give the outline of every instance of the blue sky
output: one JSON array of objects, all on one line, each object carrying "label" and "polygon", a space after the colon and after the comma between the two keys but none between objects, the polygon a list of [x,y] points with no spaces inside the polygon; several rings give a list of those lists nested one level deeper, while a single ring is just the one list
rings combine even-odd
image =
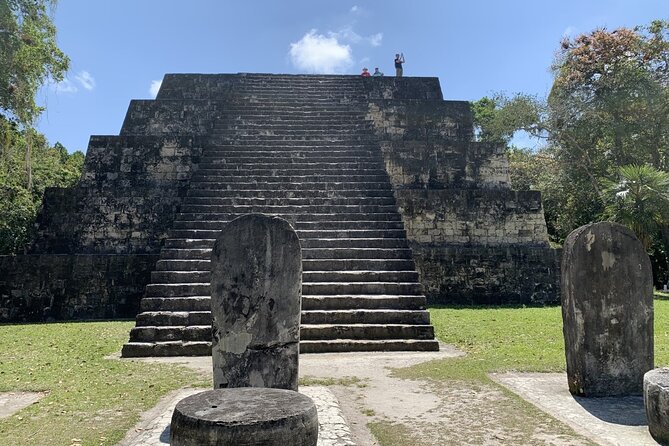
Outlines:
[{"label": "blue sky", "polygon": [[90,135],[118,135],[130,99],[151,98],[165,73],[234,73],[241,72],[358,74],[363,66],[378,67],[388,75],[393,73],[393,57],[396,52],[404,52],[406,59],[404,76],[434,76],[440,79],[445,99],[475,100],[494,91],[518,92],[545,95],[551,84],[550,63],[563,35],[574,35],[600,27],[636,26],[660,18],[669,19],[669,0],[413,0],[354,1],[330,0],[248,0],[241,2],[217,0],[60,0],[55,15],[59,45],[71,57],[71,69],[65,82],[44,88],[38,99],[48,107],[38,126],[52,144],[59,141],[71,151],[86,149]]}]

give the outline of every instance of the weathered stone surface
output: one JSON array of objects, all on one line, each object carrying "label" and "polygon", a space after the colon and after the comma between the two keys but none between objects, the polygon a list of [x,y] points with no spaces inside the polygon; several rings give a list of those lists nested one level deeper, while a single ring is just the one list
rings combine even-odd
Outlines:
[{"label": "weathered stone surface", "polygon": [[131,318],[137,314],[145,285],[149,282],[151,272],[158,258],[158,255],[38,255],[0,256],[0,322],[31,322],[65,320]]},{"label": "weathered stone surface", "polygon": [[214,388],[239,387],[270,387],[297,390],[302,265],[300,244],[297,235],[288,222],[282,219],[258,214],[250,214],[238,218],[229,223],[218,238],[212,252],[211,303],[214,322],[212,353],[214,373]]},{"label": "weathered stone surface", "polygon": [[649,431],[652,437],[659,443],[663,445],[669,445],[669,368],[659,368],[647,372],[644,376],[643,381],[643,389],[645,408]]},{"label": "weathered stone surface", "polygon": [[309,398],[294,391],[279,389],[236,388],[210,390],[184,399],[177,404],[172,417],[170,441],[171,446],[244,446],[248,445],[287,446],[316,446],[318,438],[318,417],[315,403]]},{"label": "weathered stone surface", "polygon": [[612,396],[641,394],[643,387],[643,374],[653,368],[653,293],[650,261],[641,244],[632,231],[617,223],[601,222],[580,227],[571,233],[565,241],[561,268],[563,329],[564,335],[569,389],[572,394],[584,396]]},{"label": "weathered stone surface", "polygon": [[560,251],[542,246],[536,246],[519,244],[503,245],[476,245],[445,243],[426,243],[410,242],[417,268],[424,286],[428,304],[494,305],[505,304],[543,305],[552,304],[559,304],[560,260]]}]

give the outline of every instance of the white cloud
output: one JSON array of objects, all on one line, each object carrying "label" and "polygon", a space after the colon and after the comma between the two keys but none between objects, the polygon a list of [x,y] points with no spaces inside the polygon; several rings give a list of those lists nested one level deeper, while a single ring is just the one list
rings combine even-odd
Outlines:
[{"label": "white cloud", "polygon": [[152,80],[150,85],[149,92],[152,98],[156,97],[162,84],[162,80]]},{"label": "white cloud", "polygon": [[351,7],[350,12],[352,13],[356,13],[360,11],[360,9],[357,5],[353,5],[355,6]]},{"label": "white cloud", "polygon": [[373,47],[377,47],[381,45],[383,37],[383,33],[377,33],[368,37],[369,42]]},{"label": "white cloud", "polygon": [[79,90],[78,89],[75,84],[68,79],[64,79],[64,80],[60,82],[53,85],[53,90],[57,93],[75,93]]},{"label": "white cloud", "polygon": [[96,85],[95,80],[89,72],[84,70],[79,72],[75,77],[75,78],[84,89],[90,91],[94,89]]},{"label": "white cloud", "polygon": [[329,37],[321,34],[317,34],[317,30],[313,29],[302,37],[299,41],[290,44],[290,49],[289,54],[293,65],[299,69],[312,73],[336,73],[341,72],[348,68],[352,63],[352,51],[349,45],[340,43],[335,33],[330,33]]}]

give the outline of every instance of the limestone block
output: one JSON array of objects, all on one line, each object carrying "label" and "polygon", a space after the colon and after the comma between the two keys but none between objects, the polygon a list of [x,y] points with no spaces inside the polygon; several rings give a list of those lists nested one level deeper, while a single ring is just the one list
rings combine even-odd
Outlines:
[{"label": "limestone block", "polygon": [[214,388],[239,387],[270,387],[297,390],[302,265],[300,244],[297,235],[288,222],[282,219],[258,214],[250,214],[238,218],[226,225],[216,242],[212,251],[211,300],[213,320],[213,335],[212,354],[214,377]]},{"label": "limestone block", "polygon": [[245,446],[256,445],[279,446],[316,446],[318,438],[318,417],[315,403],[308,397],[293,391],[277,389],[235,388],[210,390],[185,398],[178,403],[173,413],[170,432],[170,444],[174,446]]},{"label": "limestone block", "polygon": [[643,386],[644,402],[649,431],[651,435],[656,441],[662,445],[669,445],[669,368],[660,368],[649,371],[644,375]]},{"label": "limestone block", "polygon": [[632,231],[617,223],[601,222],[580,227],[571,233],[565,241],[561,272],[563,328],[566,354],[569,390],[573,395],[595,396],[641,395],[643,387],[643,374],[653,368],[653,300],[652,273],[649,259],[641,244]]}]

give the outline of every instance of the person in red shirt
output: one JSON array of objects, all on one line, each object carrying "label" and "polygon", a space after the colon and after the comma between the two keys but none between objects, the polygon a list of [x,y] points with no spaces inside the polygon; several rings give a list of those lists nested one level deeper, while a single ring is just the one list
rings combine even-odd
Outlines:
[{"label": "person in red shirt", "polygon": [[364,67],[361,74],[362,77],[370,77],[371,75],[368,70],[368,68]]}]

